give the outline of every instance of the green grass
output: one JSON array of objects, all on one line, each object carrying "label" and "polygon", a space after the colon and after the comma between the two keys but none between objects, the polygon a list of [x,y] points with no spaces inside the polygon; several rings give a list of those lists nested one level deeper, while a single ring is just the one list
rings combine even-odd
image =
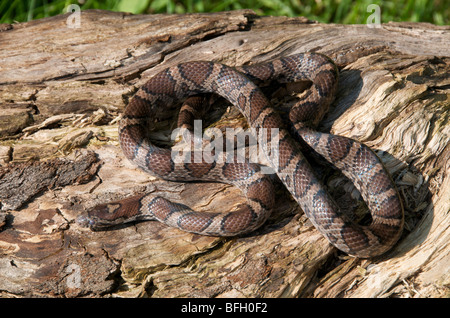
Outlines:
[{"label": "green grass", "polygon": [[180,1],[166,0],[81,0],[77,1],[63,0],[0,0],[0,23],[23,22],[64,13],[69,4],[79,4],[82,10],[89,9],[102,9],[116,11],[125,11],[135,13],[180,13],[203,12],[213,12],[242,9],[253,9],[257,14],[262,15],[305,16],[310,19],[326,23],[342,23],[346,24],[365,23],[371,12],[367,12],[367,7],[371,4],[376,4],[380,6],[382,23],[393,21],[428,22],[440,25],[448,25],[450,15],[450,7],[447,0],[404,0],[394,1],[360,0],[356,1],[344,0],[250,0],[241,1],[235,0],[184,0]]}]

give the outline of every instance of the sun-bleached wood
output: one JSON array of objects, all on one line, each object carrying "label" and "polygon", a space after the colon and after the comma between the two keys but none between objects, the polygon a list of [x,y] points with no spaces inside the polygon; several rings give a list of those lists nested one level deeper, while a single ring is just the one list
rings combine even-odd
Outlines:
[{"label": "sun-bleached wood", "polygon": [[[0,27],[0,189],[17,187],[16,194],[0,190],[0,295],[5,297],[36,296],[75,297],[79,296],[224,297],[448,297],[450,241],[450,162],[449,158],[450,28],[418,23],[385,23],[376,28],[365,25],[330,25],[315,23],[304,18],[259,17],[249,10],[209,14],[173,15],[133,15],[92,10],[81,12],[79,29],[68,28],[66,15]],[[117,138],[117,119],[138,87],[163,68],[191,60],[212,60],[232,66],[266,61],[279,56],[306,51],[321,52],[331,57],[340,69],[340,82],[336,101],[318,129],[360,140],[376,150],[393,177],[404,201],[406,222],[404,235],[392,251],[377,259],[359,260],[336,252],[307,219],[283,187],[277,186],[278,206],[264,226],[245,237],[226,239],[194,235],[170,228],[156,222],[145,222],[110,231],[94,232],[79,227],[74,221],[77,216],[95,205],[149,191],[201,210],[230,210],[244,200],[237,189],[223,184],[187,184],[161,181],[140,171],[122,157]],[[63,159],[76,170],[83,166],[88,173],[34,189],[26,180],[39,180],[30,175],[21,185],[14,173],[33,170],[38,176],[48,172],[47,165]],[[327,186],[340,203],[359,214],[359,204],[349,200],[355,190],[341,176],[325,170]],[[208,118],[220,118],[217,127],[245,125],[241,116],[232,108],[216,107]],[[167,114],[154,138],[167,143],[175,119],[174,114]],[[100,161],[89,160],[93,152]]]}]

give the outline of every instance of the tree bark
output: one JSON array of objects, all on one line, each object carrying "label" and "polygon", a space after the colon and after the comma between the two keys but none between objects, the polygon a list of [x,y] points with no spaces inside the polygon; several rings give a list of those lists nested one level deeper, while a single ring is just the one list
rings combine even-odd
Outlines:
[{"label": "tree bark", "polygon": [[[87,296],[156,297],[448,297],[450,278],[450,183],[449,64],[450,28],[421,23],[385,23],[376,28],[365,25],[325,25],[302,18],[259,17],[249,10],[209,14],[171,15],[136,15],[89,10],[80,13],[80,28],[71,28],[68,14],[39,20],[0,27],[0,276],[0,295],[6,297],[28,296],[75,297]],[[405,209],[406,226],[400,242],[387,254],[374,259],[362,260],[340,253],[314,228],[282,185],[277,186],[277,207],[264,225],[249,235],[233,238],[208,237],[185,233],[156,222],[144,222],[107,231],[93,232],[74,223],[76,217],[95,205],[141,193],[152,192],[202,211],[230,209],[245,201],[237,189],[224,184],[180,183],[163,181],[142,172],[124,158],[118,146],[117,119],[136,90],[151,77],[166,67],[192,60],[216,61],[231,66],[262,62],[284,55],[309,51],[321,52],[331,57],[340,68],[340,81],[336,100],[318,129],[364,142],[378,153],[401,193]],[[324,181],[335,198],[358,217],[360,201],[354,202],[355,190],[341,175],[324,168],[322,172]],[[218,126],[243,125],[242,115],[222,101],[216,103],[208,119],[218,119]],[[176,117],[170,114],[153,137],[167,143]],[[275,105],[282,100],[273,97]]]}]

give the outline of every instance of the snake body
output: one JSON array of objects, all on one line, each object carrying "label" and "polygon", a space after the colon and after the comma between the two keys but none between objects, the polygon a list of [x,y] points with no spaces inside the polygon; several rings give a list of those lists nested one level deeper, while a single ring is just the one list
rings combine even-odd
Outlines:
[{"label": "snake body", "polygon": [[[145,171],[163,179],[175,181],[191,181],[196,180],[225,182],[239,187],[247,198],[247,204],[239,206],[237,211],[225,213],[206,213],[196,212],[184,205],[171,202],[161,197],[148,194],[98,206],[79,220],[82,225],[97,229],[136,220],[157,220],[186,231],[207,235],[228,236],[240,235],[254,230],[263,224],[274,207],[275,201],[273,184],[268,175],[264,174],[258,164],[247,162],[206,162],[176,163],[171,157],[171,149],[159,148],[146,138],[149,123],[165,111],[172,109],[187,99],[187,103],[183,106],[179,122],[188,126],[198,108],[195,95],[206,93],[215,93],[225,98],[241,111],[252,128],[278,129],[278,162],[271,162],[278,176],[316,228],[335,246],[346,253],[364,258],[379,255],[390,249],[396,242],[401,234],[404,220],[402,204],[393,182],[377,156],[365,145],[348,138],[319,132],[313,129],[325,114],[336,93],[338,74],[337,68],[328,57],[315,53],[304,53],[284,57],[267,63],[240,67],[235,69],[216,63],[203,61],[183,63],[166,69],[156,75],[139,89],[126,108],[119,125],[119,139],[124,155]],[[357,225],[340,212],[302,153],[306,146],[312,149],[343,172],[357,187],[371,212],[372,222],[366,226]],[[270,80],[282,82],[311,81],[312,85],[290,111],[289,118],[293,128],[295,140],[284,126],[280,116],[272,107],[256,83],[266,82]],[[268,152],[272,136],[267,134],[268,142],[264,151]]]}]

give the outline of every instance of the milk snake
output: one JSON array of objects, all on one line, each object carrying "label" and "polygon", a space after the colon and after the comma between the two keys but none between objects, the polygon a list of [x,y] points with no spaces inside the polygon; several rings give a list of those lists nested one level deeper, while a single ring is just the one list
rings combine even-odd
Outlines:
[{"label": "milk snake", "polygon": [[[162,197],[149,194],[97,206],[86,216],[79,217],[78,222],[95,230],[131,221],[144,220],[157,220],[171,226],[187,231],[206,235],[235,236],[253,231],[264,223],[276,203],[272,179],[261,171],[260,165],[249,162],[207,162],[175,163],[171,156],[171,149],[158,147],[146,138],[148,127],[161,113],[179,107],[181,102],[186,101],[180,112],[179,125],[189,127],[201,106],[199,94],[214,93],[225,98],[241,111],[252,128],[278,129],[278,162],[271,162],[279,178],[317,229],[335,246],[346,253],[363,258],[379,255],[390,249],[397,241],[402,231],[404,221],[402,204],[391,178],[374,152],[362,143],[343,137],[319,132],[313,129],[327,111],[336,94],[338,71],[333,62],[326,56],[316,53],[303,53],[280,58],[267,63],[233,68],[218,63],[202,61],[184,63],[170,67],[157,74],[139,89],[126,108],[119,124],[119,138],[121,147],[126,157],[146,172],[166,180],[177,181],[218,181],[238,186],[247,198],[247,205],[241,205],[236,211],[224,213],[195,212],[185,205],[170,202]],[[341,213],[301,152],[308,146],[332,164],[353,182],[360,192],[371,213],[372,220],[369,225],[360,226]],[[257,84],[272,80],[285,83],[308,80],[312,82],[311,86],[290,111],[289,116],[294,137],[289,133],[278,112],[273,109]],[[264,151],[268,151],[273,137],[267,133],[267,143]]]}]

